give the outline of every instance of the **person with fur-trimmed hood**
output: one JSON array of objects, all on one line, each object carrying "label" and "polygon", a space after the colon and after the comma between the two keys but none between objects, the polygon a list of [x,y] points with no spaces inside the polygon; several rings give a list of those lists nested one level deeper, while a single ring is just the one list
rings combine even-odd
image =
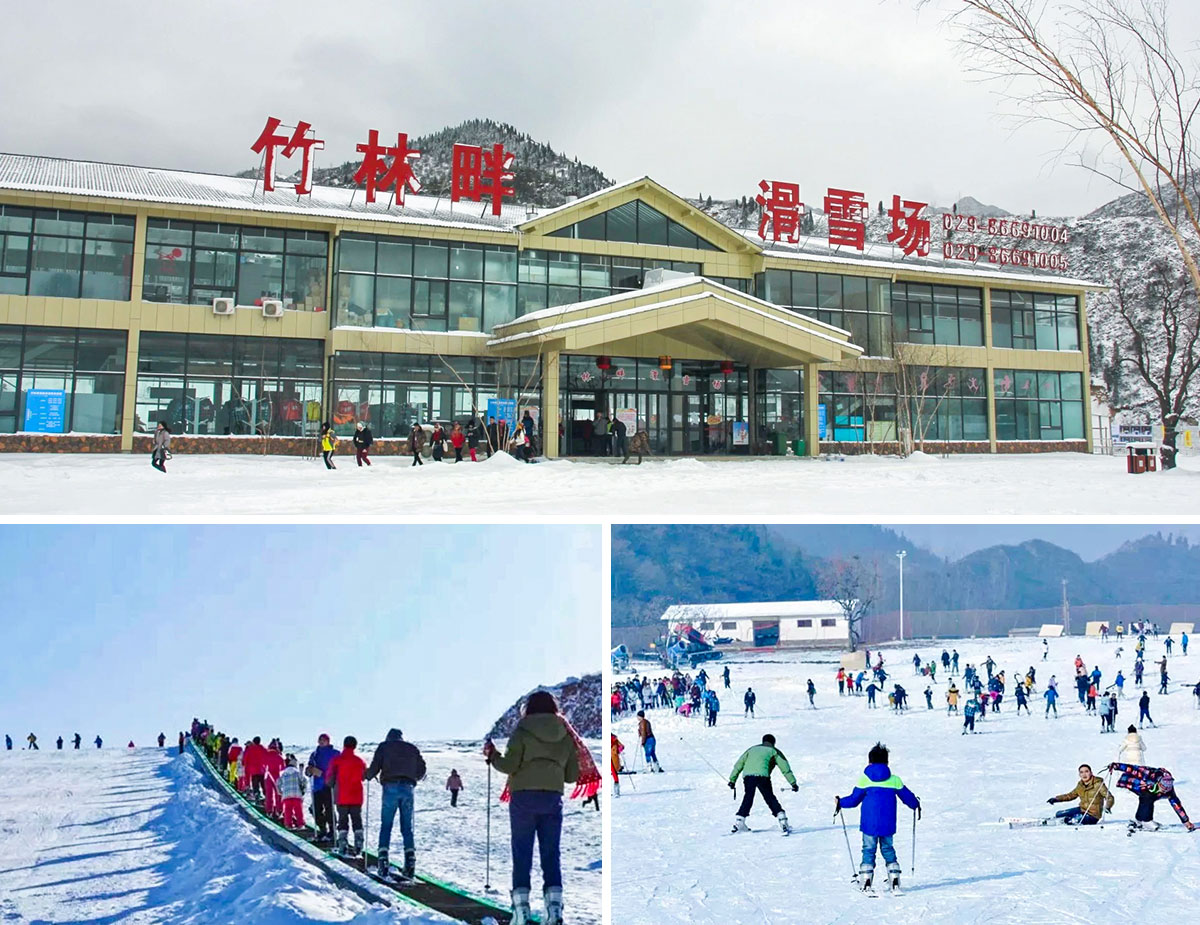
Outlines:
[{"label": "person with fur-trimmed hood", "polygon": [[896,832],[896,800],[900,800],[920,817],[921,805],[919,800],[889,768],[889,751],[882,743],[877,742],[869,751],[868,758],[869,762],[849,796],[835,798],[835,815],[846,809],[862,805],[860,816],[860,829],[862,837],[862,855],[859,871],[864,877],[861,887],[865,892],[871,890],[877,850],[882,853],[889,874],[891,890],[898,889],[901,869],[893,844],[893,838]]},{"label": "person with fur-trimmed hood", "polygon": [[753,804],[756,792],[760,792],[783,832],[791,832],[786,815],[773,791],[770,775],[777,766],[795,793],[799,789],[795,777],[785,756],[775,746],[775,737],[769,733],[762,737],[761,744],[750,747],[739,758],[733,768],[728,782],[731,789],[736,789],[736,782],[739,775],[743,775],[744,796],[736,815],[732,831],[736,833],[750,830],[746,821]]}]

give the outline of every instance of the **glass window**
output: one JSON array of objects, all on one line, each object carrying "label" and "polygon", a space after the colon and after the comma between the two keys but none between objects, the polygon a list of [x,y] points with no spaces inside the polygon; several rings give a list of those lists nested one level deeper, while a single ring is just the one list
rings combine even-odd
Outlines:
[{"label": "glass window", "polygon": [[696,248],[700,247],[700,240],[695,233],[674,221],[668,221],[668,234],[667,245],[677,247]]},{"label": "glass window", "polygon": [[449,295],[449,322],[448,329],[452,331],[480,331],[482,326],[483,286],[479,283],[455,281],[450,284]]},{"label": "glass window", "polygon": [[24,348],[23,365],[25,369],[58,370],[74,370],[75,364],[76,332],[70,329],[27,327]]},{"label": "glass window", "polygon": [[379,276],[376,280],[375,326],[393,328],[406,328],[410,322],[412,291],[412,280],[406,277],[393,277]]},{"label": "glass window", "polygon": [[[82,235],[78,238],[34,236],[29,288],[29,294],[35,296],[78,298],[80,293],[83,242]],[[61,223],[53,222],[48,224],[57,225]]]},{"label": "glass window", "polygon": [[863,312],[867,311],[867,278],[846,276],[843,280],[843,306],[845,311]]},{"label": "glass window", "polygon": [[243,227],[241,231],[241,239],[240,246],[242,250],[258,251],[270,253],[282,253],[284,249],[284,231],[266,228],[254,227]]},{"label": "glass window", "polygon": [[425,242],[414,245],[414,275],[429,278],[444,279],[448,278],[448,269],[449,249],[446,244],[431,242]]},{"label": "glass window", "polygon": [[580,277],[580,259],[579,254],[551,252],[549,256],[549,281],[551,285],[579,286]]},{"label": "glass window", "polygon": [[548,295],[545,286],[534,286],[522,284],[517,289],[518,316],[536,312],[547,307]]},{"label": "glass window", "polygon": [[[125,368],[126,356],[126,333],[122,331],[81,331],[78,336],[77,369],[86,371],[123,372]],[[4,361],[0,359],[0,366]]]},{"label": "glass window", "polygon": [[767,269],[764,275],[765,290],[763,296],[764,300],[782,306],[790,306],[794,304],[792,300],[791,273],[785,270],[777,270]]},{"label": "glass window", "polygon": [[934,342],[938,344],[959,344],[957,294],[953,287],[934,286],[933,290],[934,310]]},{"label": "glass window", "polygon": [[344,233],[338,240],[338,269],[346,271],[357,271],[371,273],[375,273],[375,243],[373,239],[355,237]]},{"label": "glass window", "polygon": [[37,234],[50,235],[56,235],[83,238],[86,213],[55,210],[39,210],[35,213],[34,222],[34,230]]},{"label": "glass window", "polygon": [[484,286],[484,330],[492,330],[498,325],[514,320],[516,316],[516,303],[517,287],[510,285],[502,285],[489,283]]},{"label": "glass window", "polygon": [[840,311],[842,307],[842,277],[829,274],[818,274],[818,308],[829,311]]},{"label": "glass window", "polygon": [[790,304],[802,308],[816,308],[819,304],[818,300],[817,277],[815,272],[792,272],[792,296],[793,300]]},{"label": "glass window", "polygon": [[485,252],[485,279],[489,282],[517,282],[517,254],[515,249],[507,248],[489,247]]},{"label": "glass window", "polygon": [[464,245],[453,245],[450,250],[450,275],[451,279],[470,280],[483,280],[484,254],[482,246]]},{"label": "glass window", "polygon": [[239,254],[240,263],[236,299],[238,304],[261,306],[265,300],[274,300],[282,298],[283,280],[283,258],[281,254],[243,251]]},{"label": "glass window", "polygon": [[197,223],[195,227],[195,246],[216,249],[237,250],[239,246],[239,227],[226,224]]},{"label": "glass window", "polygon": [[580,269],[581,283],[585,287],[608,289],[610,284],[609,270],[607,258],[602,256],[588,255],[580,255]]},{"label": "glass window", "polygon": [[336,315],[334,321],[335,325],[373,326],[374,288],[375,276],[341,273],[337,277]]},{"label": "glass window", "polygon": [[33,210],[29,208],[0,204],[0,232],[16,232],[28,234],[33,230]]},{"label": "glass window", "polygon": [[130,295],[133,243],[116,240],[99,239],[85,241],[82,292],[83,298],[129,301]]},{"label": "glass window", "polygon": [[128,242],[132,242],[134,238],[135,220],[132,216],[87,214],[86,234],[89,239],[98,239]]},{"label": "glass window", "polygon": [[543,284],[547,283],[548,274],[547,253],[542,251],[530,250],[520,252],[519,263],[519,280],[522,283]]},{"label": "glass window", "polygon": [[607,212],[607,240],[617,242],[637,242],[637,201],[630,201]]},{"label": "glass window", "polygon": [[286,250],[288,254],[292,254],[327,257],[327,236],[322,232],[312,232],[289,230],[286,233]]},{"label": "glass window", "polygon": [[285,308],[308,311],[323,311],[325,306],[325,289],[327,262],[325,257],[294,255],[289,254],[284,262],[283,297]]},{"label": "glass window", "polygon": [[639,201],[637,205],[638,233],[638,241],[643,244],[662,245],[668,245],[668,221],[667,216],[644,203]]},{"label": "glass window", "polygon": [[584,219],[572,227],[574,231],[573,237],[590,240],[605,240],[605,213],[600,213]]},{"label": "glass window", "polygon": [[377,265],[376,272],[381,275],[399,275],[408,276],[412,274],[413,266],[413,251],[412,244],[408,242],[387,241],[380,239],[377,244]]},{"label": "glass window", "polygon": [[445,282],[418,279],[414,281],[413,300],[413,317],[426,317],[445,318],[447,313],[447,290]]}]

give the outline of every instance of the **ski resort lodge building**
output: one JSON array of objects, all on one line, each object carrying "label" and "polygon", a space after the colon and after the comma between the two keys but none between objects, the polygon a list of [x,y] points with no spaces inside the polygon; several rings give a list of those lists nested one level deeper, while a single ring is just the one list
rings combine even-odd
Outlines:
[{"label": "ski resort lodge building", "polygon": [[668,631],[680,624],[689,624],[702,633],[711,641],[717,639],[732,639],[734,644],[758,648],[778,646],[845,646],[849,644],[849,626],[842,609],[836,601],[779,601],[771,602],[696,604],[671,605],[662,615]]},{"label": "ski resort lodge building", "polygon": [[647,433],[653,453],[668,455],[852,452],[902,441],[905,420],[918,420],[926,449],[971,452],[1091,449],[1085,293],[1095,285],[1056,275],[925,258],[903,258],[889,244],[847,254],[818,241],[772,245],[728,227],[648,178],[620,184],[549,210],[505,203],[498,217],[481,205],[410,195],[401,209],[350,188],[316,187],[305,197],[285,186],[264,194],[260,180],[0,153],[0,449],[118,452],[145,448],[157,421],[167,421],[184,452],[261,452],[269,434],[272,452],[299,452],[324,419],[347,435],[359,419],[370,423],[382,452],[399,451],[413,422],[465,420],[491,398],[513,399],[537,418],[537,440],[548,456],[586,455],[595,448],[591,422],[602,412]]}]

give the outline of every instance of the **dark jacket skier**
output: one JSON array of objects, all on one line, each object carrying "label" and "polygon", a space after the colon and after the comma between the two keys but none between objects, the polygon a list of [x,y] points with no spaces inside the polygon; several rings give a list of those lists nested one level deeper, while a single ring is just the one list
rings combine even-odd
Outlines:
[{"label": "dark jacket skier", "polygon": [[94,741],[94,743],[97,749],[102,749],[102,739],[98,734]]},{"label": "dark jacket skier", "polygon": [[750,716],[754,715],[754,708],[756,701],[756,696],[752,689],[753,688],[748,688],[744,695],[744,715]]},{"label": "dark jacket skier", "polygon": [[362,421],[358,421],[352,440],[356,454],[356,461],[358,466],[371,465],[368,453],[373,441],[372,430]]},{"label": "dark jacket skier", "polygon": [[394,728],[387,733],[386,740],[378,746],[364,777],[367,782],[379,776],[383,792],[378,848],[378,869],[385,874],[389,871],[388,856],[392,827],[398,810],[405,855],[404,866],[405,877],[415,876],[415,840],[413,830],[414,787],[426,775],[426,765],[417,746],[403,740],[401,730]]},{"label": "dark jacket skier", "polygon": [[75,750],[79,750],[81,743],[81,735],[78,733],[76,733],[73,738],[73,745]]},{"label": "dark jacket skier", "polygon": [[1116,786],[1128,789],[1137,794],[1139,805],[1133,822],[1129,826],[1131,831],[1138,828],[1149,828],[1157,829],[1161,826],[1153,821],[1154,802],[1165,797],[1189,832],[1194,831],[1196,827],[1190,820],[1175,791],[1173,777],[1169,771],[1163,768],[1152,768],[1115,762],[1108,765],[1108,772],[1116,771],[1121,774]]}]

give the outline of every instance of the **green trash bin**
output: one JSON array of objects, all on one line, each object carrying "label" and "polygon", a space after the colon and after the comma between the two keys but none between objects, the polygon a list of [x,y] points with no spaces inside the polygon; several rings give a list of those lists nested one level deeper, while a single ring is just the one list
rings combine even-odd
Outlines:
[{"label": "green trash bin", "polygon": [[793,451],[796,456],[801,457],[806,455],[806,441],[802,439],[797,439],[793,441]]},{"label": "green trash bin", "polygon": [[787,451],[787,439],[785,434],[777,432],[772,435],[773,445],[773,451],[774,455],[786,455]]}]

